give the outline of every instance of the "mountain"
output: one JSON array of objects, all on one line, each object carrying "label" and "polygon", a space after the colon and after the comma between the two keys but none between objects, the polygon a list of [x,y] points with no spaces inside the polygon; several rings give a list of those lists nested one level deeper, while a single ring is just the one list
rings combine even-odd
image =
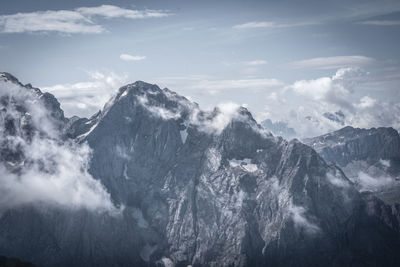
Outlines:
[{"label": "mountain", "polygon": [[[30,134],[23,133],[26,113],[22,107],[28,105],[47,107],[45,102],[35,101],[41,93],[20,100],[14,89],[40,91],[21,84],[14,78],[0,84],[1,88],[14,88],[3,94],[2,114],[0,122],[2,129],[19,129],[14,131],[3,131],[1,142],[26,139],[20,156],[2,158],[1,163],[8,171],[1,190],[10,198],[0,198],[0,251],[7,256],[23,258],[41,266],[299,266],[399,266],[400,241],[398,220],[387,212],[390,207],[374,196],[364,196],[344,174],[340,168],[329,164],[312,148],[296,140],[288,141],[272,135],[258,124],[247,109],[232,105],[221,105],[210,111],[202,111],[198,105],[169,90],[140,81],[122,87],[100,112],[88,119],[75,117],[67,119],[60,116],[54,123],[59,134],[48,135],[36,122],[36,117],[49,118],[46,122],[52,122],[58,106],[54,105],[44,114],[43,109],[36,113],[34,108],[29,108],[32,125]],[[46,198],[35,194],[25,202],[27,195],[9,194],[17,185],[6,187],[10,178],[30,180],[25,174],[36,161],[37,182],[43,176],[54,173],[46,182],[25,192],[29,195],[55,181],[67,170],[66,189],[55,196],[46,191]],[[37,160],[35,150],[26,150],[35,142],[53,143],[47,139],[58,141]],[[1,151],[14,150],[19,147],[13,143],[1,147]],[[83,157],[81,149],[88,147],[90,161]],[[63,151],[48,159],[44,156],[54,150]],[[73,169],[78,169],[79,180],[71,178]],[[77,158],[86,164],[69,165]]]},{"label": "mountain", "polygon": [[262,120],[261,124],[264,128],[272,132],[274,135],[281,136],[286,139],[289,140],[296,137],[297,135],[296,130],[295,132],[294,128],[289,127],[287,123],[279,121],[273,122],[269,119],[267,119],[263,121]]},{"label": "mountain", "polygon": [[361,191],[370,191],[375,193],[388,203],[400,202],[400,138],[399,134],[395,129],[388,127],[365,129],[355,128],[348,126],[337,131],[317,137],[303,140],[304,142],[312,147],[328,162],[334,163],[340,166],[348,178],[354,182],[357,188]]}]

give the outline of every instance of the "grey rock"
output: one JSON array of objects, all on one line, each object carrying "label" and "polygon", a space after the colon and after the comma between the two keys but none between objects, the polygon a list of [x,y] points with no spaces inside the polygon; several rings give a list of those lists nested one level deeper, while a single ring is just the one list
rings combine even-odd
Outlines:
[{"label": "grey rock", "polygon": [[64,136],[75,139],[79,143],[88,143],[93,152],[89,170],[93,177],[101,181],[111,195],[114,204],[126,208],[120,216],[82,210],[74,211],[57,208],[31,206],[5,211],[0,218],[0,250],[6,255],[24,258],[42,266],[279,266],[396,266],[400,264],[399,250],[398,220],[389,214],[387,208],[378,203],[375,207],[354,185],[338,167],[329,164],[312,148],[296,140],[288,141],[272,135],[257,124],[247,109],[240,108],[228,117],[223,111],[217,108],[210,112],[201,111],[197,105],[167,89],[139,81],[124,87],[107,103],[102,111],[89,119],[71,118],[64,128]]}]

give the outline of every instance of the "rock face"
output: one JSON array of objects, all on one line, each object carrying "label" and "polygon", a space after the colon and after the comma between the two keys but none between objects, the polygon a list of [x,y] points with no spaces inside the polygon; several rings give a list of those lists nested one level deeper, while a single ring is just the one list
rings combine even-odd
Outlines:
[{"label": "rock face", "polygon": [[314,148],[326,161],[339,165],[345,173],[347,177],[355,183],[357,188],[361,191],[371,191],[389,203],[400,202],[400,185],[398,181],[400,178],[400,137],[398,132],[392,128],[381,128],[363,129],[353,128],[348,126],[340,130],[317,137],[303,140],[304,142]]},{"label": "rock face", "polygon": [[[230,106],[220,106],[211,111],[202,111],[197,105],[167,89],[139,81],[119,89],[118,93],[107,103],[103,110],[89,119],[72,118],[66,121],[62,136],[90,146],[92,153],[89,169],[90,174],[105,186],[115,206],[125,208],[118,217],[106,212],[99,213],[86,210],[67,210],[42,204],[40,209],[31,205],[5,210],[0,220],[0,251],[29,260],[41,266],[282,266],[396,266],[400,265],[398,219],[388,216],[384,205],[372,206],[338,167],[329,165],[310,147],[296,140],[288,141],[273,136],[259,125],[245,108]],[[377,217],[378,213],[389,219],[385,222]]]}]

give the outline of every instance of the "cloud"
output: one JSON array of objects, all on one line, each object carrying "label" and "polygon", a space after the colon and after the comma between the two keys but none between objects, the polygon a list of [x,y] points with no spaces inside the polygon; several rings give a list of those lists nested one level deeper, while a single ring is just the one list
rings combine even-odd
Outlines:
[{"label": "cloud", "polygon": [[363,172],[359,172],[357,177],[355,179],[355,183],[359,186],[361,191],[378,191],[383,189],[384,188],[390,187],[394,185],[396,181],[392,178],[388,176],[381,176],[373,177],[368,174]]},{"label": "cloud", "polygon": [[11,15],[4,15],[0,16],[0,23],[1,31],[5,33],[39,32],[47,32],[76,33],[100,33],[106,31],[103,27],[95,24],[83,15],[75,11],[59,10],[61,11],[41,11],[29,13],[19,13]]},{"label": "cloud", "polygon": [[354,105],[357,107],[362,109],[369,108],[373,107],[375,105],[376,101],[376,99],[374,99],[368,96],[365,96],[360,99],[360,103]]},{"label": "cloud", "polygon": [[126,61],[140,61],[146,59],[146,56],[141,56],[137,55],[135,56],[127,54],[121,54],[120,57],[121,60]]},{"label": "cloud", "polygon": [[278,24],[274,22],[270,21],[252,21],[254,22],[249,22],[242,24],[235,25],[234,24],[233,29],[243,30],[244,29],[265,28],[275,28],[286,27],[286,26],[282,24]]},{"label": "cloud", "polygon": [[[320,135],[341,128],[345,125],[349,125],[362,128],[381,127],[386,127],[390,126],[399,129],[400,125],[400,119],[397,115],[400,111],[400,104],[393,99],[388,99],[376,97],[371,95],[378,92],[372,90],[386,90],[376,86],[375,76],[358,68],[343,68],[336,71],[336,73],[329,77],[323,77],[307,80],[299,80],[288,86],[280,93],[266,99],[270,101],[265,108],[267,117],[276,120],[285,121],[299,133],[299,137],[310,137]],[[325,115],[328,114],[342,114],[343,119],[339,120],[333,120]],[[271,99],[278,99],[284,96],[287,102],[279,104],[271,101]],[[372,82],[373,88],[366,92],[366,88],[371,87]]]},{"label": "cloud", "polygon": [[284,65],[286,68],[297,69],[309,68],[316,69],[335,69],[347,67],[359,67],[371,64],[375,62],[373,58],[357,55],[352,56],[344,56],[322,57],[314,58],[303,60],[291,62]]},{"label": "cloud", "polygon": [[66,116],[78,115],[79,116],[88,117],[99,111],[117,90],[120,87],[128,83],[129,80],[127,75],[119,75],[113,72],[87,71],[88,79],[89,80],[75,83],[57,84],[55,85],[42,87],[43,91],[49,92],[55,95],[60,102]]},{"label": "cloud", "polygon": [[340,108],[349,110],[353,110],[354,106],[349,102],[349,95],[351,94],[353,85],[356,81],[367,74],[360,69],[356,68],[343,68],[345,69],[340,69],[331,77],[322,77],[317,79],[309,80],[303,80],[297,81],[293,84],[288,87],[298,94],[304,95],[317,101],[323,101],[327,103],[334,104]]},{"label": "cloud", "polygon": [[263,28],[266,29],[282,28],[295,27],[313,25],[320,23],[318,22],[306,22],[287,24],[283,24],[271,21],[251,21],[253,22],[249,22],[242,24],[235,25],[231,28],[238,30],[257,29]]},{"label": "cloud", "polygon": [[251,61],[247,61],[243,63],[246,65],[251,66],[256,66],[263,65],[267,64],[267,61],[263,60],[255,60]]},{"label": "cloud", "polygon": [[292,204],[289,207],[289,212],[294,223],[296,227],[304,229],[307,233],[312,234],[318,233],[321,229],[315,224],[311,222],[310,221],[306,216],[306,209],[303,207]]},{"label": "cloud", "polygon": [[363,21],[358,23],[361,24],[366,25],[383,26],[396,26],[400,25],[400,20],[370,20],[368,21]]},{"label": "cloud", "polygon": [[344,179],[344,177],[337,172],[333,173],[327,173],[327,175],[326,175],[329,182],[337,187],[342,188],[349,188],[350,186],[350,185],[349,181]]},{"label": "cloud", "polygon": [[[61,142],[60,133],[39,95],[32,91],[10,82],[0,82],[0,90],[2,99],[12,99],[17,104],[7,105],[7,109],[1,109],[4,116],[0,116],[0,141],[3,145],[2,150],[9,152],[2,155],[0,163],[0,209],[4,210],[26,205],[42,205],[73,209],[88,209],[94,211],[118,212],[112,202],[109,194],[100,182],[92,177],[88,172],[88,167],[91,151],[86,144],[80,145],[69,141]],[[8,132],[10,120],[14,126],[12,133]]]},{"label": "cloud", "polygon": [[169,16],[171,14],[165,11],[149,10],[136,10],[121,8],[117,6],[109,5],[103,5],[96,7],[83,7],[72,10],[55,10],[39,11],[27,13],[19,13],[7,15],[0,15],[0,32],[7,33],[38,32],[54,32],[70,34],[77,33],[88,33],[97,34],[107,31],[100,25],[95,23],[93,19],[97,17],[102,18],[117,18],[138,19]]},{"label": "cloud", "polygon": [[153,18],[166,17],[172,14],[168,12],[163,10],[148,10],[150,9],[142,10],[135,10],[123,8],[117,6],[111,5],[103,5],[96,7],[85,7],[77,8],[76,11],[82,14],[90,16],[99,16],[107,18],[121,18],[136,19]]}]

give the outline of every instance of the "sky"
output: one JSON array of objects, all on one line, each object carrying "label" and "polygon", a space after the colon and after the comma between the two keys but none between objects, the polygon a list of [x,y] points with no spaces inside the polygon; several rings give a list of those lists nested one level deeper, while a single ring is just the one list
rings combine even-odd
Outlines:
[{"label": "sky", "polygon": [[54,94],[59,100],[67,116],[75,115],[89,117],[101,108],[120,86],[140,80],[166,87],[200,104],[203,109],[210,109],[221,103],[235,103],[246,106],[259,122],[265,119],[284,122],[295,129],[299,137],[311,137],[349,125],[364,128],[390,126],[400,130],[400,1],[250,1],[134,1],[120,0],[114,1],[92,0],[77,1],[41,0],[2,0],[0,11],[0,71],[10,72],[23,83],[28,83]]}]

